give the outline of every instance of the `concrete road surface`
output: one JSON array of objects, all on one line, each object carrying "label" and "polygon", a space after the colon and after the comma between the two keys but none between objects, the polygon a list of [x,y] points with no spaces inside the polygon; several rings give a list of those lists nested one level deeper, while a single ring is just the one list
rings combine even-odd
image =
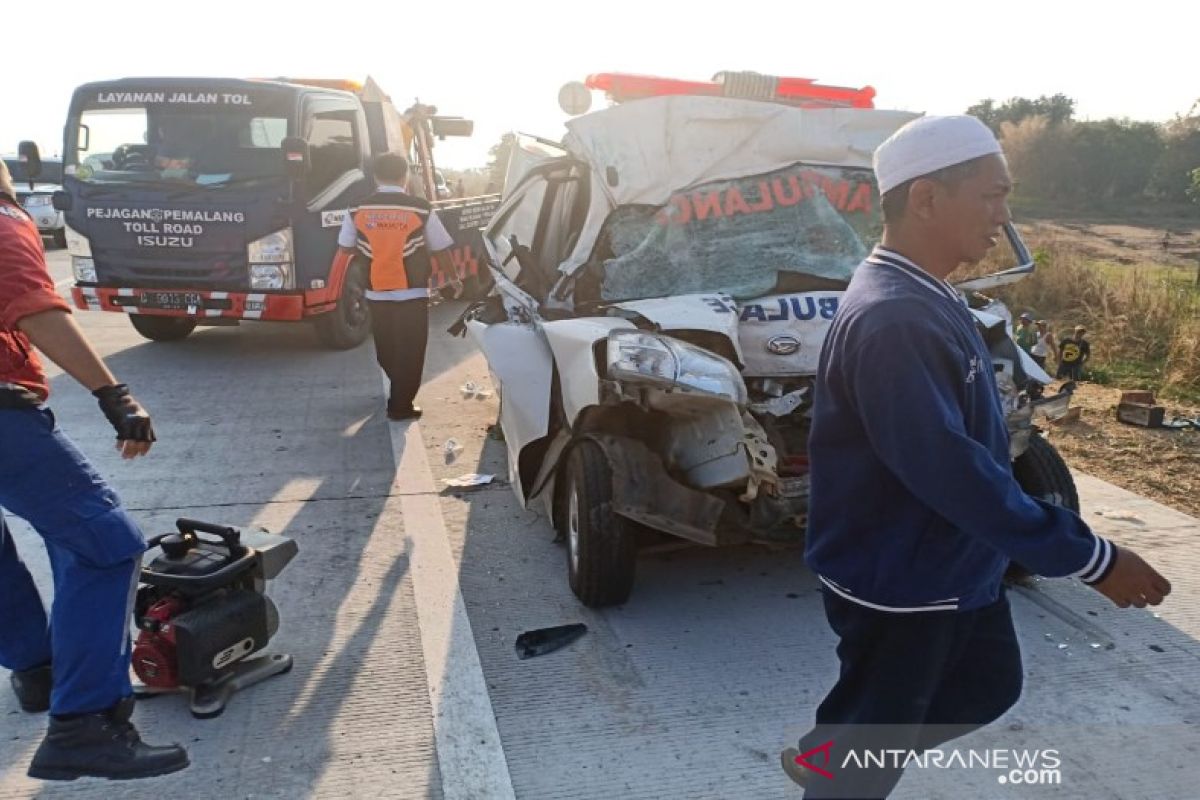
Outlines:
[{"label": "concrete road surface", "polygon": [[[581,606],[567,588],[565,555],[544,515],[519,508],[506,481],[504,445],[485,436],[498,411],[497,398],[465,398],[459,388],[469,381],[490,387],[485,364],[468,341],[443,335],[458,307],[436,307],[419,424],[390,424],[383,415],[383,385],[369,344],[349,352],[322,351],[306,327],[260,324],[202,330],[177,343],[144,342],[120,314],[87,312],[77,318],[112,367],[154,414],[160,440],[150,457],[126,464],[113,452],[111,431],[88,394],[56,372],[51,403],[59,421],[113,483],[148,534],[166,532],[179,515],[283,533],[298,539],[301,553],[271,589],[283,620],[270,649],[295,656],[295,670],[235,696],[223,717],[194,721],[180,696],[139,702],[135,718],[148,740],[186,743],[194,764],[177,775],[123,784],[87,779],[60,785],[26,779],[24,769],[44,730],[45,717],[21,714],[11,693],[0,688],[0,798],[597,798],[799,798],[778,767],[778,752],[804,732],[837,666],[814,579],[795,550],[684,550],[643,557],[633,597],[625,606],[597,613]],[[1027,669],[1024,698],[1002,721],[955,744],[969,766],[909,768],[895,798],[1195,798],[1200,790],[1200,522],[1085,476],[1078,476],[1085,517],[1106,535],[1136,546],[1174,581],[1175,593],[1159,611],[1114,609],[1100,596],[1073,581],[1045,581],[1012,597]],[[539,658],[518,660],[513,642],[526,629],[585,622],[589,633],[568,648]],[[48,569],[37,537],[17,521],[19,546],[49,598]],[[495,474],[492,485],[468,490],[447,488],[444,479],[471,472]],[[70,277],[62,251],[50,256],[57,279]],[[464,449],[447,465],[443,446],[453,437]]]}]

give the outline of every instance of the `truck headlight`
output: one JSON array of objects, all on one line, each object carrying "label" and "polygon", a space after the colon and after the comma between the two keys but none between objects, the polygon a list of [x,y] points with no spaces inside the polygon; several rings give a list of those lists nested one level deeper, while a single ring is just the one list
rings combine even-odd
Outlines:
[{"label": "truck headlight", "polygon": [[73,229],[68,225],[64,225],[64,234],[69,255],[88,259],[92,258],[89,239]]},{"label": "truck headlight", "polygon": [[698,347],[667,336],[636,331],[621,330],[611,332],[608,337],[607,360],[608,376],[614,380],[650,385],[669,390],[681,390],[727,399],[744,406],[748,401],[746,387],[736,366],[722,357]]},{"label": "truck headlight", "polygon": [[96,283],[98,279],[94,261],[91,257],[87,257],[71,256],[72,269],[76,282],[81,283]]},{"label": "truck headlight", "polygon": [[265,290],[290,288],[290,265],[282,264],[251,264],[250,269],[250,280],[251,288]]},{"label": "truck headlight", "polygon": [[291,228],[287,227],[252,242],[248,246],[248,257],[251,288],[256,289],[281,289],[294,288],[293,266],[294,262],[293,233]]}]

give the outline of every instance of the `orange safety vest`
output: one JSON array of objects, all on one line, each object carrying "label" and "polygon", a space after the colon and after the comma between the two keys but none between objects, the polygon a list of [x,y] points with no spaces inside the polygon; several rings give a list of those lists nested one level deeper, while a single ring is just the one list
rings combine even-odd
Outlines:
[{"label": "orange safety vest", "polygon": [[399,192],[380,192],[366,199],[353,214],[357,238],[357,249],[370,260],[370,288],[375,291],[384,291],[428,288],[432,266],[425,236],[425,225],[431,211],[431,205],[423,199]]}]

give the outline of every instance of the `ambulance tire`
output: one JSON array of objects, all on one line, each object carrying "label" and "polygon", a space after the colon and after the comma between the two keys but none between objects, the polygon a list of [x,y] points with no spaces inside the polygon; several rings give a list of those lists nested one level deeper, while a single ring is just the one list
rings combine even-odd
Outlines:
[{"label": "ambulance tire", "polygon": [[[1080,508],[1076,485],[1067,465],[1053,445],[1035,431],[1030,438],[1029,447],[1013,463],[1013,474],[1019,484],[1028,495],[1052,504],[1062,506],[1079,513]],[[1004,578],[1011,583],[1028,583],[1033,574],[1029,569],[1013,561]]]},{"label": "ambulance tire", "polygon": [[160,316],[137,314],[130,314],[130,321],[139,334],[152,341],[173,341],[185,339],[196,327],[195,320],[184,317]]},{"label": "ambulance tire", "polygon": [[1054,446],[1038,433],[1031,434],[1028,448],[1013,463],[1013,475],[1027,494],[1055,505],[1063,506],[1077,513],[1080,509],[1076,485],[1067,465]]},{"label": "ambulance tire", "polygon": [[332,349],[345,350],[355,348],[367,339],[371,331],[370,310],[365,295],[368,284],[367,274],[364,266],[356,261],[347,272],[335,310],[320,315],[316,320],[317,335],[323,345]]},{"label": "ambulance tire", "polygon": [[569,583],[573,592],[585,606],[598,608],[624,603],[630,597],[635,577],[637,549],[636,525],[612,511],[612,487],[613,475],[602,448],[595,442],[583,440],[574,447],[568,457],[565,471],[561,477],[565,482],[566,513],[561,517],[566,543]]}]

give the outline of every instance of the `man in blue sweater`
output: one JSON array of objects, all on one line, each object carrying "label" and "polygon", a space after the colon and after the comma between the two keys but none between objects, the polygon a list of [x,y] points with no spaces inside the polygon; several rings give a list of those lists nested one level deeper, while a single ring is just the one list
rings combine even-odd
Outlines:
[{"label": "man in blue sweater", "polygon": [[1012,184],[999,144],[987,127],[973,117],[923,117],[903,127],[877,149],[874,162],[886,222],[882,242],[856,271],[820,353],[810,444],[811,500],[806,561],[822,581],[827,619],[838,638],[839,678],[817,710],[815,729],[781,755],[785,772],[807,787],[805,797],[885,798],[901,778],[903,759],[884,768],[856,768],[866,751],[922,751],[990,723],[1017,702],[1023,683],[1020,653],[1001,579],[1011,559],[1046,577],[1076,577],[1123,607],[1159,604],[1171,585],[1136,554],[1093,534],[1077,514],[1026,495],[1012,475],[1007,429],[988,350],[960,296],[944,279],[962,264],[979,262],[996,243],[1009,216],[1007,200]]}]

